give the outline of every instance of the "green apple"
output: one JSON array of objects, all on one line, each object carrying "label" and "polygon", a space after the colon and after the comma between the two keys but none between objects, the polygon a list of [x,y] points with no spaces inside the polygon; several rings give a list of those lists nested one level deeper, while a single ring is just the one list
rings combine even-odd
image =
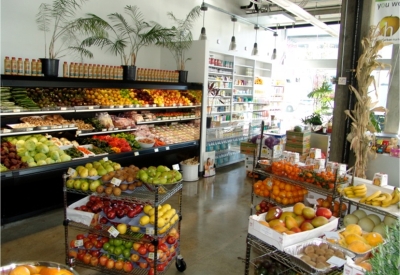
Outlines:
[{"label": "green apple", "polygon": [[75,180],[74,181],[73,187],[76,189],[80,190],[81,188],[81,180],[77,179]]},{"label": "green apple", "polygon": [[72,179],[70,179],[66,181],[66,187],[69,188],[74,188],[74,180]]},{"label": "green apple", "polygon": [[89,188],[89,182],[85,181],[82,182],[80,187],[82,191],[87,191]]}]

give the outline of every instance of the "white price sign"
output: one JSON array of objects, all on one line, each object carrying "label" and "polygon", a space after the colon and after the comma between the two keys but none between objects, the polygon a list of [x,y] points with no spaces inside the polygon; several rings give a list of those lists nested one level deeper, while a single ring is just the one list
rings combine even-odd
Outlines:
[{"label": "white price sign", "polygon": [[146,228],[146,234],[149,235],[154,235],[154,228]]},{"label": "white price sign", "polygon": [[69,176],[70,175],[72,175],[77,171],[75,169],[71,168],[69,168],[67,172]]},{"label": "white price sign", "polygon": [[324,232],[325,235],[327,239],[334,239],[339,240],[340,238],[339,234],[338,232],[328,231],[329,232]]},{"label": "white price sign", "polygon": [[160,149],[156,148],[154,150],[155,153],[159,152],[159,150]]},{"label": "white price sign", "polygon": [[75,240],[74,242],[74,246],[77,247],[83,246],[84,242],[83,244],[83,240]]},{"label": "white price sign", "polygon": [[108,161],[108,157],[104,157],[103,159],[106,163]]},{"label": "white price sign", "polygon": [[112,178],[111,181],[112,184],[116,186],[119,186],[120,185],[122,181],[120,179],[116,178]]},{"label": "white price sign", "polygon": [[134,156],[139,156],[139,152],[134,152]]},{"label": "white price sign", "polygon": [[327,264],[328,263],[332,265],[336,265],[335,266],[339,267],[343,266],[346,262],[346,260],[340,258],[335,256],[333,256],[327,260]]},{"label": "white price sign", "polygon": [[179,171],[180,169],[179,164],[175,164],[173,165],[172,166],[173,170],[175,170]]},{"label": "white price sign", "polygon": [[170,149],[168,145],[166,148],[166,150],[169,150]]},{"label": "white price sign", "polygon": [[317,205],[318,203],[316,199],[312,198],[307,198],[308,203],[310,203],[312,205]]},{"label": "white price sign", "polygon": [[94,109],[94,107],[92,106],[88,106],[89,111],[90,110]]},{"label": "white price sign", "polygon": [[111,226],[108,230],[108,231],[113,237],[117,237],[119,235],[119,231],[113,226]]},{"label": "white price sign", "polygon": [[65,107],[61,107],[60,110],[63,111],[67,110],[67,108]]}]

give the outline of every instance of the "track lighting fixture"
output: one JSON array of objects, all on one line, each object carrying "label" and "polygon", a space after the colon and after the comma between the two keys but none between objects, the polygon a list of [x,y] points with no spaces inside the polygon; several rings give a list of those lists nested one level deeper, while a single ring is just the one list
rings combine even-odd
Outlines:
[{"label": "track lighting fixture", "polygon": [[229,51],[235,51],[236,49],[236,41],[234,33],[235,29],[235,22],[237,22],[237,18],[233,16],[232,15],[231,20],[233,23],[233,35],[231,39],[231,42],[229,46]]},{"label": "track lighting fixture", "polygon": [[200,9],[203,11],[203,27],[201,29],[201,33],[199,39],[200,40],[207,40],[206,30],[204,26],[205,20],[205,11],[209,10],[208,9],[207,5],[206,7],[203,0],[203,4],[202,4]]}]

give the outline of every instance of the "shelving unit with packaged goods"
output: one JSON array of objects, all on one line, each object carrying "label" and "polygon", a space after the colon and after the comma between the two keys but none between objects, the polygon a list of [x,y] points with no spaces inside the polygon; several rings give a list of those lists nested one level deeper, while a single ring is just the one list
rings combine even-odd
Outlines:
[{"label": "shelving unit with packaged goods", "polygon": [[[15,170],[9,170],[1,173],[2,185],[2,192],[16,192],[16,187],[22,198],[35,206],[31,208],[20,207],[10,198],[3,198],[2,205],[2,224],[25,218],[35,213],[39,213],[45,209],[52,209],[60,206],[58,202],[54,199],[43,198],[43,203],[38,204],[33,202],[45,194],[38,189],[26,185],[27,179],[40,180],[43,186],[50,192],[56,194],[61,190],[53,182],[54,175],[66,170],[70,166],[80,165],[88,159],[75,159],[75,160]],[[161,82],[129,81],[86,79],[33,77],[1,75],[1,87],[38,88],[52,88],[57,87],[69,89],[80,88],[146,89],[169,90],[197,90],[202,91],[204,85],[197,83],[165,83]],[[106,108],[99,106],[95,108],[78,106],[70,107],[62,107],[37,111],[0,112],[3,128],[9,123],[20,123],[19,118],[25,116],[62,115],[65,119],[94,117],[97,112],[108,112],[113,115],[127,111],[149,111],[158,113],[181,112],[200,109],[202,105],[180,106],[166,106],[162,107],[150,106],[116,106],[112,108]],[[168,144],[164,146],[137,150],[129,152],[108,155],[108,158],[114,161],[128,162],[133,157],[146,162],[153,153],[162,158],[167,155],[179,152],[200,151],[199,134],[191,140],[183,140],[179,143]],[[78,136],[89,137],[94,135],[109,134],[125,132],[134,132],[137,128],[125,129],[108,129],[104,131],[82,131],[75,127],[41,130],[36,130],[28,132],[1,132],[0,137],[7,137],[32,134],[68,134],[70,138]],[[146,121],[137,125],[149,124],[158,126],[162,124],[169,125],[176,123],[185,123],[189,121],[199,122],[202,117],[200,111],[200,115],[184,116],[166,120]],[[89,158],[93,161],[102,158],[94,156]]]},{"label": "shelving unit with packaged goods", "polygon": [[[166,185],[151,185],[151,187],[145,184],[135,188],[134,192],[130,194],[123,193],[119,196],[100,194],[94,192],[77,190],[67,186],[67,179],[68,175],[64,173],[63,177],[64,211],[65,241],[65,258],[66,264],[72,267],[78,266],[95,270],[103,273],[114,274],[120,274],[121,270],[104,266],[105,265],[88,263],[78,257],[74,257],[71,251],[84,250],[85,246],[69,234],[71,229],[76,230],[85,234],[90,234],[100,238],[119,240],[130,244],[129,255],[124,255],[124,264],[129,263],[130,270],[124,270],[132,274],[147,274],[152,263],[154,267],[154,274],[165,274],[174,260],[179,271],[182,272],[186,269],[186,264],[180,253],[180,238],[176,239],[174,243],[168,244],[165,239],[172,230],[177,230],[179,237],[182,217],[182,181],[170,186]],[[105,217],[103,207],[98,215],[94,213],[87,215],[83,211],[77,210],[68,205],[67,193],[74,193],[89,196],[101,200],[120,203],[122,205],[151,205],[154,210],[154,224],[149,226],[140,225],[138,216],[143,215],[142,211],[133,218],[129,220],[128,228],[126,233],[122,233],[116,229],[117,225],[108,219],[106,224],[92,222],[97,220],[101,220],[100,216]],[[158,215],[159,207],[170,199],[175,194],[177,194],[178,206],[175,213],[180,217],[168,228],[160,227],[158,221]],[[153,252],[147,251],[146,254],[141,254],[133,248],[133,243],[144,243],[155,246]],[[101,255],[108,255],[116,264],[118,255],[101,247],[100,250]],[[170,255],[163,262],[164,248],[168,249]],[[139,229],[139,232],[130,231],[132,226]],[[139,262],[148,263],[140,266]],[[134,254],[139,256],[132,260]],[[163,250],[160,246],[164,244]]]}]

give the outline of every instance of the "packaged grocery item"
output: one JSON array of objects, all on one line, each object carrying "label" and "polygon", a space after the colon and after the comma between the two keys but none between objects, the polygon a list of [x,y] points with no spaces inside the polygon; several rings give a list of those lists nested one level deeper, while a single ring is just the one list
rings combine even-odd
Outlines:
[{"label": "packaged grocery item", "polygon": [[321,157],[321,149],[317,148],[311,148],[310,150],[309,157],[312,159],[320,159]]},{"label": "packaged grocery item", "polygon": [[375,173],[373,179],[373,184],[377,186],[383,186],[388,185],[388,176],[387,174],[379,173]]},{"label": "packaged grocery item", "polygon": [[289,152],[288,157],[289,155],[289,157],[288,161],[292,164],[296,164],[298,163],[300,158],[299,153],[295,152]]},{"label": "packaged grocery item", "polygon": [[317,158],[318,159],[314,159],[313,167],[315,172],[322,172],[320,171],[325,170],[325,159]]},{"label": "packaged grocery item", "polygon": [[96,116],[100,123],[105,127],[109,129],[110,128],[114,128],[113,122],[110,115],[106,112],[101,112],[103,113],[97,113]]}]

